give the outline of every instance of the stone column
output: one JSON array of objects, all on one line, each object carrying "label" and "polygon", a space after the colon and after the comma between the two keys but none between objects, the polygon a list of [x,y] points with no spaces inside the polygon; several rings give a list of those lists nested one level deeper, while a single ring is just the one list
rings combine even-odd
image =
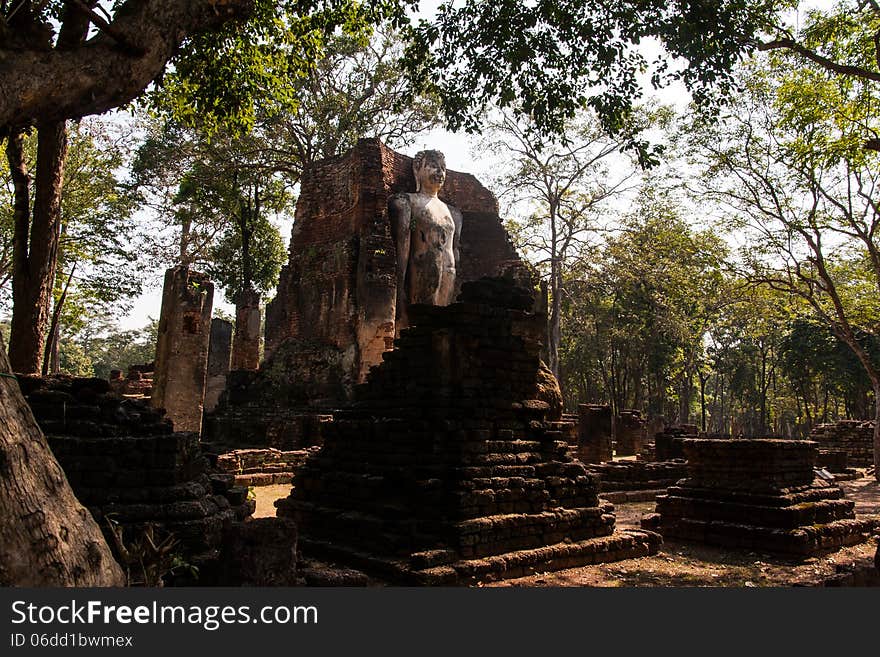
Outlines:
[{"label": "stone column", "polygon": [[585,463],[601,463],[612,460],[613,456],[612,449],[612,416],[610,406],[605,405],[583,404],[578,406],[579,416],[578,458]]},{"label": "stone column", "polygon": [[236,307],[236,321],[233,341],[231,370],[255,370],[259,368],[260,324],[260,294],[251,288],[241,292]]},{"label": "stone column", "polygon": [[186,267],[180,266],[166,270],[159,324],[152,398],[152,405],[157,408],[164,408],[176,431],[200,432],[205,392],[213,294],[213,284],[205,274],[191,271]]},{"label": "stone column", "polygon": [[646,439],[646,432],[645,421],[638,410],[622,410],[615,421],[616,456],[631,456],[639,453]]},{"label": "stone column", "polygon": [[211,322],[210,342],[208,356],[207,378],[204,408],[204,412],[211,412],[216,408],[220,395],[226,386],[227,374],[230,368],[230,362],[233,328],[232,323],[215,317]]}]

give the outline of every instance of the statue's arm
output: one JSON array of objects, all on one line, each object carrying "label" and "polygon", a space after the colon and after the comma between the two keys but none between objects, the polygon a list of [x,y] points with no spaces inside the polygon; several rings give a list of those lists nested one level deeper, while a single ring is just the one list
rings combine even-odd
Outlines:
[{"label": "statue's arm", "polygon": [[453,250],[456,267],[457,269],[459,267],[460,259],[460,244],[463,219],[463,215],[459,209],[451,206],[449,208],[455,227],[453,239]]},{"label": "statue's arm", "polygon": [[398,315],[402,311],[406,296],[405,290],[410,249],[412,212],[410,201],[406,194],[396,194],[389,201],[389,214],[391,222],[392,234],[395,244],[397,256],[397,301]]}]

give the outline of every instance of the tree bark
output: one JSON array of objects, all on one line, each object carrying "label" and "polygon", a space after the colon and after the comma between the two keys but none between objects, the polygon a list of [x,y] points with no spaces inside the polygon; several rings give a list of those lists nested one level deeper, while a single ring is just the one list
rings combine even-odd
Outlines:
[{"label": "tree bark", "polygon": [[61,294],[55,304],[52,315],[48,333],[48,338],[45,350],[42,371],[43,377],[50,373],[55,374],[60,373],[59,352],[60,326],[60,318],[66,299],[76,268],[77,263],[75,261],[72,266]]},{"label": "tree bark", "polygon": [[[14,371],[22,373],[40,373],[51,304],[61,227],[61,196],[67,144],[66,121],[38,124],[38,142],[33,212],[29,223],[16,201],[16,217],[13,283],[13,310],[10,335],[9,358]],[[17,154],[13,151],[9,156],[11,164]]]},{"label": "tree bark", "polygon": [[0,338],[0,518],[0,586],[124,586],[125,576],[113,558],[99,527],[90,514],[76,499],[64,473],[57,462],[22,395],[17,382],[11,375],[8,361]]},{"label": "tree bark", "polygon": [[148,84],[161,74],[166,64],[187,36],[218,27],[232,20],[247,17],[253,10],[253,0],[126,0],[115,10],[111,26],[112,35],[105,29],[86,42],[71,48],[46,50],[44,44],[37,44],[32,48],[4,49],[0,61],[0,138],[17,128],[30,125],[37,121],[55,122],[103,112],[127,103],[141,94]]}]

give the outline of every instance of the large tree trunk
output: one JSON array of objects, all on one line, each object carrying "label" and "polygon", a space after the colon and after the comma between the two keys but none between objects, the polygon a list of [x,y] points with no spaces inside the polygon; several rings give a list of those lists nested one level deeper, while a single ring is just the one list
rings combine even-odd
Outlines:
[{"label": "large tree trunk", "polygon": [[[61,225],[61,196],[67,144],[66,122],[38,124],[38,144],[33,211],[30,223],[23,219],[17,202],[16,209],[13,285],[13,309],[10,338],[9,358],[14,371],[24,373],[40,373],[53,292]],[[11,166],[19,154],[11,141],[7,150]]]},{"label": "large tree trunk", "polygon": [[0,519],[0,586],[121,586],[125,584],[124,574],[114,559],[98,526],[88,511],[79,503],[32,415],[10,370],[4,347],[0,338]]}]

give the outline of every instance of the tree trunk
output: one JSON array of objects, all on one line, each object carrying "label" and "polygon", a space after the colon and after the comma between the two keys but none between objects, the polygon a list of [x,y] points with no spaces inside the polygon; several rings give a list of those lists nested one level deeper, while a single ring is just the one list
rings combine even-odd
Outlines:
[{"label": "tree trunk", "polygon": [[0,518],[0,586],[122,586],[126,583],[123,572],[115,561],[98,526],[90,514],[77,500],[24,399],[17,383],[10,373],[10,367],[0,338]]},{"label": "tree trunk", "polygon": [[49,329],[48,340],[46,346],[42,371],[43,377],[49,373],[56,374],[60,372],[59,353],[60,323],[60,318],[69,288],[73,278],[77,263],[75,261],[72,266],[66,282],[61,294],[56,302],[53,310]]},{"label": "tree trunk", "polygon": [[[24,373],[40,373],[52,298],[59,243],[61,219],[61,198],[64,164],[67,147],[66,122],[38,124],[38,146],[34,195],[33,214],[29,223],[21,217],[17,197],[16,208],[13,289],[13,310],[10,335],[9,358],[14,371]],[[10,152],[11,140],[7,150],[11,166],[16,156],[21,157],[20,153]],[[16,183],[16,197],[20,193]]]},{"label": "tree trunk", "polygon": [[560,378],[559,348],[561,343],[561,267],[555,256],[551,265],[551,305],[548,347],[548,365],[556,378]]},{"label": "tree trunk", "polygon": [[700,384],[700,394],[701,416],[701,427],[704,434],[707,430],[707,419],[706,402],[705,387],[708,377],[701,372],[698,373]]}]

